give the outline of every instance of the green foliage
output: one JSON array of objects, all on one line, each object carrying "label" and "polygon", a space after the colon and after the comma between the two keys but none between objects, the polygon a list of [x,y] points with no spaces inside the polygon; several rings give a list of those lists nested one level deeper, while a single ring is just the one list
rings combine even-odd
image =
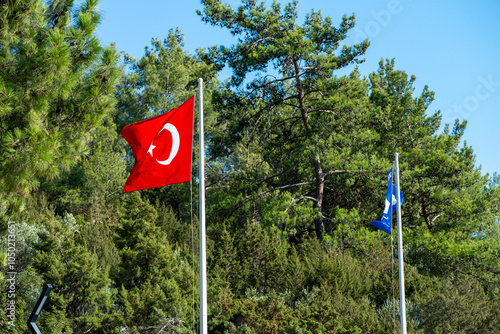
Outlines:
[{"label": "green foliage", "polygon": [[248,327],[253,332],[287,333],[342,332],[356,332],[356,328],[361,331],[378,332],[384,328],[375,311],[376,300],[386,300],[390,289],[390,279],[386,270],[390,268],[389,256],[381,254],[377,259],[385,258],[378,265],[376,260],[358,259],[339,249],[335,246],[326,246],[313,239],[305,240],[299,248],[287,246],[276,231],[265,231],[258,224],[253,224],[243,233],[231,233],[226,229],[222,229],[210,266],[210,300],[215,300],[210,312],[213,332],[236,332]]},{"label": "green foliage", "polygon": [[[7,286],[10,282],[5,279],[11,278],[11,274],[6,274],[2,281],[2,294],[0,294],[0,301],[4,307],[0,315],[0,331],[4,333],[25,334],[26,320],[31,313],[40,295],[42,287],[42,280],[32,267],[29,266],[22,271],[16,271],[15,278],[15,294],[14,298],[8,298],[11,293],[9,288],[7,294]],[[15,301],[15,320],[11,318],[7,318],[7,302]],[[9,270],[2,269],[7,273]],[[13,326],[11,325],[11,321],[13,321]]]},{"label": "green foliage", "polygon": [[[74,239],[80,232],[80,226],[71,215],[62,220],[46,227],[47,231],[41,234],[42,241],[33,262],[34,268],[41,273],[44,281],[51,283],[54,287],[46,307],[51,313],[66,314],[60,318],[62,323],[67,322],[75,333],[83,333],[87,331],[96,331],[101,328],[103,322],[109,321],[113,317],[111,309],[113,302],[113,291],[108,289],[110,284],[109,273],[109,265],[99,266],[98,256],[92,253]],[[50,316],[42,324],[48,327],[51,320]],[[72,317],[66,319],[68,315]]]},{"label": "green foliage", "polygon": [[90,134],[103,116],[109,113],[113,107],[115,87],[120,74],[117,51],[110,47],[102,48],[94,33],[99,21],[97,10],[98,1],[90,0],[83,2],[81,8],[74,10],[72,2],[31,0],[26,2],[13,1],[3,2],[0,6],[0,99],[0,142],[2,146],[0,153],[0,206],[9,208],[11,213],[23,207],[24,199],[31,190],[38,188],[41,178],[53,178],[75,163],[86,150]]},{"label": "green foliage", "polygon": [[432,297],[426,304],[422,305],[422,321],[427,329],[426,333],[447,333],[451,332],[460,333],[499,333],[498,321],[499,315],[498,306],[498,293],[494,292],[487,288],[475,279],[460,275],[452,280],[446,280],[434,293]]},{"label": "green foliage", "polygon": [[[385,303],[377,310],[379,316],[384,319],[386,326],[390,326],[392,324],[397,327],[400,327],[400,324],[399,320],[401,316],[401,310],[400,305],[401,305],[399,300],[387,299]],[[421,311],[419,306],[414,304],[410,300],[406,299],[405,302],[406,316],[407,326],[412,329],[417,329],[422,326],[421,315]]]},{"label": "green foliage", "polygon": [[[140,198],[139,193],[134,192],[129,195],[116,237],[116,243],[120,251],[120,270],[114,279],[116,285],[119,289],[119,295],[117,301],[118,308],[124,313],[123,325],[131,326],[152,325],[158,324],[164,319],[172,318],[186,320],[192,318],[193,282],[193,275],[192,266],[187,255],[179,248],[174,248],[169,242],[167,233],[161,227],[180,225],[173,214],[162,219],[164,225],[159,227],[156,223],[157,217],[157,209]],[[165,208],[161,208],[161,212],[168,212]]]},{"label": "green foliage", "polygon": [[281,74],[289,74],[296,61],[303,61],[305,66],[314,67],[305,71],[305,76],[316,76],[315,71],[320,71],[319,76],[330,76],[333,69],[340,68],[356,60],[359,55],[364,53],[369,43],[365,41],[361,44],[350,47],[345,46],[335,55],[341,41],[346,38],[348,32],[354,25],[354,16],[344,16],[339,28],[333,27],[330,17],[323,18],[320,12],[313,11],[307,15],[303,26],[298,26],[296,22],[297,16],[297,1],[287,4],[282,12],[281,3],[273,2],[270,9],[266,9],[263,1],[259,6],[255,0],[244,0],[238,9],[234,10],[230,5],[224,4],[218,0],[202,1],[204,7],[203,12],[197,11],[203,21],[208,23],[228,29],[232,35],[243,36],[239,43],[229,48],[223,46],[210,48],[207,57],[221,68],[228,64],[233,70],[233,76],[232,80],[235,85],[241,84],[248,73],[255,71],[262,71],[271,63]]},{"label": "green foliage", "polygon": [[[123,194],[122,187],[133,160],[117,132],[124,126],[178,106],[192,94],[199,76],[205,80],[207,199],[209,330],[214,333],[392,333],[399,324],[399,314],[394,315],[390,237],[368,224],[381,216],[387,176],[394,152],[400,152],[401,185],[406,198],[402,210],[408,333],[499,333],[500,176],[483,175],[475,165],[473,149],[462,141],[465,121],[440,129],[441,114],[427,110],[435,95],[426,86],[418,96],[413,89],[416,78],[396,69],[394,60],[381,60],[378,71],[363,79],[355,68],[349,76],[338,76],[336,70],[361,61],[369,42],[342,47],[355,18],[344,16],[337,27],[319,12],[311,11],[301,25],[297,24],[296,2],[284,6],[274,1],[269,8],[252,0],[244,0],[237,10],[216,0],[203,0],[202,20],[227,29],[240,40],[233,46],[211,48],[194,56],[183,50],[183,35],[172,29],[163,43],[154,39],[140,60],[124,57],[129,72],[115,85],[120,72],[114,50],[101,48],[93,33],[99,21],[95,0],[86,1],[75,11],[71,1],[32,2],[0,4],[0,120],[1,140],[0,213],[16,223],[16,320],[14,329],[1,312],[0,332],[25,333],[25,322],[45,282],[55,287],[38,321],[43,333],[154,333],[158,332],[197,333],[199,301],[196,216],[192,217],[190,187],[196,187],[196,167],[192,183]],[[6,246],[7,223],[0,223],[0,278],[7,278]],[[231,79],[220,85],[215,70],[227,65],[234,71]],[[117,109],[110,114],[116,89]],[[1,293],[0,303],[4,306],[8,298]]]},{"label": "green foliage", "polygon": [[[395,311],[397,321],[393,322],[390,254],[387,246],[377,242],[365,246],[364,251],[356,251],[351,255],[348,248],[322,244],[312,238],[303,242],[299,249],[281,244],[271,231],[267,232],[255,225],[244,233],[231,233],[225,229],[221,231],[209,272],[211,276],[209,287],[211,304],[210,319],[211,332],[218,333],[226,332],[307,333],[325,332],[338,333],[392,333],[394,325],[399,328],[399,310]],[[447,296],[455,290],[459,281],[440,280],[423,276],[407,264],[405,270],[407,309],[407,324],[409,333],[427,333],[439,330],[440,318],[449,311],[446,306],[437,306],[437,302],[443,303],[446,297],[437,297],[441,292]],[[495,305],[496,296],[490,295],[493,286],[483,285],[476,281],[473,291],[478,291],[480,298],[473,301],[477,308],[485,310],[486,314],[473,321],[470,328],[493,328],[490,322],[497,316]],[[446,327],[448,332],[459,332],[462,325],[455,321],[456,317],[450,314],[450,325]],[[258,280],[260,273],[255,274],[256,269],[273,277],[271,285],[268,280]],[[280,250],[288,255],[283,258],[277,255],[267,257],[268,252]],[[276,267],[280,268],[281,275],[271,272]],[[466,319],[469,315],[464,309],[462,315]],[[461,291],[470,291],[464,286]],[[467,296],[462,299],[471,301]],[[395,290],[399,289],[396,281]],[[487,294],[491,299],[487,302]],[[397,269],[394,275],[398,276]]]},{"label": "green foliage", "polygon": [[89,144],[89,155],[85,157],[68,171],[64,173],[56,180],[45,180],[41,185],[41,190],[48,194],[50,203],[54,206],[57,214],[62,215],[66,212],[71,212],[88,221],[95,221],[108,224],[115,227],[117,223],[118,208],[123,191],[123,187],[126,177],[126,166],[123,156],[125,151],[123,147],[124,143],[119,138],[114,128],[114,124],[107,116],[95,131]]},{"label": "green foliage", "polygon": [[[30,264],[35,253],[35,247],[39,241],[38,233],[44,230],[34,225],[23,222],[8,222],[13,225],[15,229],[12,234],[15,238],[15,240],[11,240],[11,246],[14,245],[15,255],[15,270],[19,272],[24,271],[29,264]],[[9,240],[6,235],[0,239],[0,249],[7,251]]]},{"label": "green foliage", "polygon": [[[22,222],[11,221],[7,223],[11,226],[7,233],[1,233],[0,238],[0,276],[2,284],[2,291],[0,302],[4,307],[0,317],[0,329],[6,332],[21,333],[25,323],[25,319],[24,315],[28,316],[35,304],[41,291],[41,280],[32,267],[32,261],[39,243],[38,233],[42,232],[43,228],[36,227],[35,225]],[[15,311],[15,319],[6,317],[9,312],[5,307],[13,305],[10,303],[15,303],[13,307]],[[14,326],[10,325],[13,321]]]},{"label": "green foliage", "polygon": [[201,62],[199,58],[190,54],[183,50],[184,38],[179,29],[170,29],[163,43],[156,39],[151,39],[151,46],[145,48],[145,55],[138,61],[128,55],[125,56],[125,62],[129,70],[118,86],[119,92],[116,118],[119,131],[126,125],[160,114],[178,106],[190,97],[197,86],[197,81],[200,77],[204,79],[204,94],[210,96],[210,87],[216,73],[210,67]]},{"label": "green foliage", "polygon": [[[360,61],[368,46],[368,41],[351,46],[344,45],[344,41],[355,22],[354,16],[343,16],[338,28],[334,27],[332,20],[313,10],[306,18],[302,25],[297,24],[297,2],[289,3],[282,9],[278,2],[274,2],[269,9],[255,1],[247,0],[237,9],[217,1],[202,1],[204,8],[199,14],[205,22],[228,29],[234,35],[239,37],[238,43],[230,47],[221,46],[210,48],[203,57],[220,68],[227,65],[234,71],[231,80],[234,91],[227,87],[220,93],[214,96],[214,101],[219,110],[219,124],[226,130],[213,137],[211,154],[222,160],[224,170],[238,169],[234,176],[236,184],[244,180],[247,185],[243,190],[240,185],[235,191],[243,191],[243,199],[252,201],[249,205],[254,212],[244,212],[243,215],[263,215],[258,198],[265,193],[286,188],[291,196],[289,209],[306,202],[314,213],[308,212],[309,219],[303,220],[298,232],[294,226],[291,232],[301,234],[313,230],[320,239],[326,230],[325,223],[330,215],[330,203],[326,203],[328,190],[325,186],[336,174],[359,173],[363,163],[363,151],[359,150],[356,156],[352,154],[369,134],[366,127],[362,127],[358,119],[365,106],[365,86],[359,78],[337,78],[334,71]],[[245,89],[241,89],[246,78],[250,79]],[[240,173],[240,168],[246,168],[246,173]],[[334,184],[333,189],[342,189]],[[240,201],[231,205],[240,206]],[[228,186],[233,189],[231,179]]]}]

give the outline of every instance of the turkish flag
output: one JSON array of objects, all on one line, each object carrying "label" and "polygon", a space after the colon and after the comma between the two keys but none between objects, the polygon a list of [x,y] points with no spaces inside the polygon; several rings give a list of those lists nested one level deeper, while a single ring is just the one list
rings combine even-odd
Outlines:
[{"label": "turkish flag", "polygon": [[124,193],[133,191],[154,188],[176,183],[187,182],[191,180],[192,145],[193,127],[194,95],[180,106],[167,113],[142,121],[125,126],[120,134],[126,139],[132,149],[136,162],[124,186]]}]

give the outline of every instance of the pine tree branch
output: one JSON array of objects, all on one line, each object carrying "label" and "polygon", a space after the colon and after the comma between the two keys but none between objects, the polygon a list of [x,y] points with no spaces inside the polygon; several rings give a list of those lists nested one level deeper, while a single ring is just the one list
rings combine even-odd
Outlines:
[{"label": "pine tree branch", "polygon": [[334,174],[352,173],[363,173],[367,171],[365,170],[333,170],[335,171],[331,171],[324,174],[326,176]]},{"label": "pine tree branch", "polygon": [[322,113],[337,114],[336,112],[330,110],[320,109],[306,109],[306,112],[318,112]]},{"label": "pine tree branch", "polygon": [[245,47],[250,50],[253,50],[258,43],[268,40],[273,40],[276,38],[270,37],[264,37],[256,40],[250,44],[249,44]]},{"label": "pine tree branch", "polygon": [[[299,186],[315,184],[317,182],[313,181],[309,181],[311,182],[304,182],[295,184],[291,184],[273,188],[265,191],[255,196],[256,197],[260,197],[267,193],[272,192],[278,190],[285,189],[293,187],[299,187]],[[245,201],[249,200],[249,199],[254,196],[250,196],[246,198]]]}]

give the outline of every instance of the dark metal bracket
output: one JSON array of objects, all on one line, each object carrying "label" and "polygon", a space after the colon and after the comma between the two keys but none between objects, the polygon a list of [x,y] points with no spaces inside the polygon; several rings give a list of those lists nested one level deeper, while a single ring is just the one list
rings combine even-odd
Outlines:
[{"label": "dark metal bracket", "polygon": [[29,318],[27,323],[28,327],[33,334],[41,334],[41,333],[36,324],[36,321],[49,295],[53,287],[49,284],[45,284],[42,293],[37,302]]}]

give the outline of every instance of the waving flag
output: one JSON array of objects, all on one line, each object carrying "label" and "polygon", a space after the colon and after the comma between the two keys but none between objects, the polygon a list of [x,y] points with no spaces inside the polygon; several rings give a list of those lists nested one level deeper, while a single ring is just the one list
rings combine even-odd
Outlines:
[{"label": "waving flag", "polygon": [[193,126],[194,95],[180,106],[167,113],[142,121],[125,126],[121,133],[122,137],[127,140],[132,149],[136,163],[125,184],[124,189],[125,194],[132,191],[154,188],[176,183],[187,182],[191,181],[192,140]]},{"label": "waving flag", "polygon": [[[392,167],[387,176],[388,184],[386,195],[385,204],[383,215],[381,221],[374,221],[370,224],[376,227],[389,234],[391,234],[392,226],[392,213],[396,212],[397,206],[397,200],[396,196],[397,190],[395,184],[394,186],[392,181],[393,177],[393,172]],[[403,203],[403,193],[401,190],[400,194],[401,202],[401,206]]]}]

